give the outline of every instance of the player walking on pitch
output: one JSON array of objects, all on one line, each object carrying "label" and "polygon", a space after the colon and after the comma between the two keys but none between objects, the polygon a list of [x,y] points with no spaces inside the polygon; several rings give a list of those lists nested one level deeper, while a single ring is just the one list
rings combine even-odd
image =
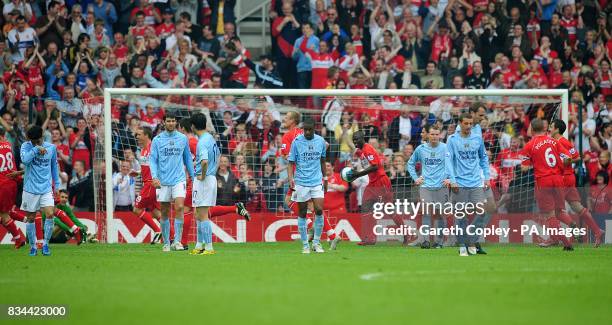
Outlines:
[{"label": "player walking on pitch", "polygon": [[[490,177],[488,156],[487,156],[482,138],[472,132],[473,119],[471,114],[465,113],[460,116],[461,132],[456,132],[450,136],[447,142],[447,147],[450,157],[452,167],[450,169],[451,174],[450,177],[452,184],[453,190],[451,195],[453,203],[472,204],[477,208],[480,204],[484,208],[485,199],[485,192],[489,187],[489,181]],[[476,236],[468,236],[466,232],[468,219],[465,216],[461,218],[457,218],[457,225],[461,228],[461,232],[456,235],[459,245],[459,252],[460,256],[465,256],[485,253],[476,249]],[[484,209],[475,208],[476,219],[484,213]]]},{"label": "player walking on pitch", "polygon": [[[427,134],[428,141],[418,146],[408,162],[408,170],[416,185],[421,187],[419,189],[421,200],[425,203],[435,204],[434,209],[432,215],[426,214],[422,216],[423,220],[422,225],[430,225],[430,218],[433,216],[437,218],[439,228],[443,227],[442,210],[438,213],[435,212],[435,206],[440,206],[440,209],[448,200],[449,191],[448,188],[451,184],[450,175],[451,163],[446,144],[439,141],[440,135],[440,129],[436,126],[425,126]],[[443,237],[439,235],[436,239],[434,247],[441,248]],[[419,161],[422,167],[421,175],[417,177],[416,165]],[[421,246],[423,248],[430,248],[429,240],[425,239]]]},{"label": "player walking on pitch", "polygon": [[[30,256],[37,256],[36,239],[36,232],[34,221],[36,214],[39,210],[49,216],[54,214],[54,201],[52,181],[57,192],[60,186],[59,169],[57,158],[56,146],[43,140],[43,131],[41,127],[36,125],[31,125],[27,132],[28,141],[22,144],[20,152],[21,161],[25,166],[24,187],[22,197],[22,202],[21,209],[27,212],[27,218],[26,231],[31,247]],[[42,253],[45,257],[51,254],[48,244],[53,230],[54,223],[53,218],[47,218],[44,223],[44,231]]]},{"label": "player walking on pitch", "polygon": [[[527,143],[521,151],[521,155],[526,159],[530,160],[533,166],[535,179],[535,196],[540,212],[546,219],[547,225],[551,228],[560,229],[559,216],[565,205],[564,192],[564,185],[561,168],[561,152],[563,149],[556,140],[545,134],[544,122],[541,119],[537,118],[531,122],[530,126],[534,135],[532,139]],[[563,249],[569,251],[573,250],[570,240],[566,236],[561,235],[557,236],[553,236],[553,239],[562,241],[564,245]]]},{"label": "player walking on pitch", "polygon": [[197,239],[195,247],[190,254],[194,255],[210,255],[215,253],[212,242],[212,224],[209,218],[209,208],[216,205],[217,189],[217,181],[216,176],[220,154],[219,148],[213,136],[206,131],[206,126],[207,120],[204,114],[200,113],[195,113],[191,119],[193,132],[198,136],[198,141],[196,149],[195,170],[195,178],[193,178],[193,197],[192,204],[195,209],[196,217],[196,229]]},{"label": "player walking on pitch", "polygon": [[[304,132],[299,126],[301,119],[300,113],[295,111],[290,111],[283,117],[283,127],[287,129],[287,132],[282,136],[281,155],[282,157],[287,160],[293,143],[296,138]],[[338,244],[341,240],[340,234],[335,234],[335,231],[328,218],[324,218],[323,231],[327,233],[330,240],[331,240],[330,249],[335,250]],[[285,197],[285,204],[299,216],[299,206],[296,210],[296,203],[293,188],[290,187]],[[310,202],[307,208],[312,214],[312,202]],[[294,167],[293,171],[295,171]]]},{"label": "player walking on pitch", "polygon": [[[473,219],[471,224],[480,229],[486,227],[490,220],[493,213],[497,212],[497,206],[493,191],[489,185],[485,186],[484,179],[484,175],[481,174],[482,181],[482,187],[484,188],[485,196],[485,200],[484,205],[485,209],[484,213],[476,215]],[[485,118],[486,114],[486,107],[484,103],[480,102],[475,102],[470,106],[469,111],[473,121],[471,132],[472,135],[479,137],[484,146],[484,143],[482,128],[480,124]],[[475,246],[478,254],[487,254],[478,242],[479,236],[474,235],[471,240]],[[461,132],[461,124],[459,124],[455,133],[457,134]]]},{"label": "player walking on pitch", "polygon": [[162,250],[166,252],[170,251],[170,203],[174,201],[175,213],[175,228],[174,241],[172,245],[172,249],[179,251],[183,250],[181,243],[184,201],[186,196],[186,179],[185,168],[193,180],[194,174],[193,164],[187,137],[176,130],[177,119],[173,113],[166,113],[164,120],[165,130],[154,138],[151,145],[150,162],[149,160],[152,179],[152,184],[156,189],[157,200],[161,206],[161,227],[164,243]]},{"label": "player walking on pitch", "polygon": [[306,254],[310,253],[310,245],[308,239],[306,213],[307,215],[308,202],[312,200],[315,214],[314,225],[314,233],[312,250],[319,254],[324,252],[320,242],[324,221],[322,213],[324,198],[324,193],[327,188],[327,177],[323,177],[323,171],[325,167],[326,147],[326,142],[322,137],[314,133],[314,121],[308,120],[303,123],[304,134],[297,137],[292,143],[288,160],[291,164],[287,170],[290,187],[294,189],[295,193],[295,200],[299,205],[298,228],[303,246],[302,253]]},{"label": "player walking on pitch", "polygon": [[[563,135],[566,129],[566,123],[562,120],[556,118],[551,125],[551,137],[556,140],[571,160],[568,164],[560,164],[562,172],[564,187],[564,199],[569,202],[571,209],[584,220],[595,235],[595,241],[594,246],[598,247],[602,244],[603,230],[599,228],[588,209],[581,204],[581,199],[576,187],[576,180],[571,163],[579,161],[580,155],[573,145]],[[563,209],[560,213],[560,220],[568,225],[573,227],[573,221]]]}]

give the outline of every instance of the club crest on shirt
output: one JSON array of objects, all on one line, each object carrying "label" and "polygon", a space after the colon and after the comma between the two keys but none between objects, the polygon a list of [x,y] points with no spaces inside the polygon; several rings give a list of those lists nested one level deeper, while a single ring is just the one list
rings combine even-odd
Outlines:
[{"label": "club crest on shirt", "polygon": [[430,155],[431,159],[432,158],[436,157],[436,153],[435,152],[431,152]]},{"label": "club crest on shirt", "polygon": [[308,148],[310,151],[314,150],[313,146],[311,145],[309,145]]},{"label": "club crest on shirt", "polygon": [[466,148],[466,149],[470,147],[469,143],[464,143],[464,148]]},{"label": "club crest on shirt", "polygon": [[171,140],[169,143],[170,146],[173,146],[174,144],[173,140],[172,142]]}]

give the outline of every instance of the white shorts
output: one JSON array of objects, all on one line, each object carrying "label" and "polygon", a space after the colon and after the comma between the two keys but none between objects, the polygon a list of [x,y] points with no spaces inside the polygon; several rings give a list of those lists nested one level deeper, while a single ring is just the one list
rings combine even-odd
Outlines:
[{"label": "white shorts", "polygon": [[171,202],[175,200],[173,199],[180,198],[186,198],[186,181],[183,181],[171,186],[162,185],[160,189],[156,189],[156,198],[158,202]]},{"label": "white shorts", "polygon": [[196,177],[193,182],[192,199],[192,207],[211,207],[216,205],[217,187],[217,181],[216,176],[212,175],[207,175],[203,181],[199,181]]},{"label": "white shorts", "polygon": [[296,184],[294,193],[292,196],[292,200],[296,202],[306,202],[312,199],[320,198],[324,198],[324,194],[323,185],[319,185],[311,187],[303,186]]},{"label": "white shorts", "polygon": [[54,193],[50,192],[43,194],[34,194],[23,191],[22,195],[22,199],[21,210],[28,212],[35,212],[39,211],[42,207],[53,207],[55,206],[53,194]]}]

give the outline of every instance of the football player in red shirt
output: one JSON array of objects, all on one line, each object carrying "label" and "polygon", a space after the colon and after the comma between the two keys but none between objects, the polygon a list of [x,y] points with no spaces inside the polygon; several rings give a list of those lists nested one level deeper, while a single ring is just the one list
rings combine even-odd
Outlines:
[{"label": "football player in red shirt", "polygon": [[[598,247],[602,244],[603,230],[599,228],[588,209],[581,204],[581,198],[576,187],[576,179],[574,174],[574,170],[571,165],[561,165],[564,187],[564,199],[568,201],[574,213],[578,214],[579,217],[583,218],[589,227],[593,231],[595,238],[594,246]],[[580,155],[571,142],[563,136],[563,134],[567,128],[565,122],[559,119],[555,119],[551,124],[551,137],[557,141],[567,154],[573,163],[580,160]]]},{"label": "football player in red shirt", "polygon": [[148,209],[158,221],[161,217],[160,205],[157,201],[156,196],[156,190],[152,183],[152,178],[149,163],[149,156],[153,133],[151,129],[147,127],[143,127],[136,131],[136,138],[141,149],[138,159],[140,170],[136,171],[134,170],[129,174],[134,177],[140,175],[143,183],[140,193],[137,197],[133,212],[138,217],[154,231],[151,243],[153,244],[161,239],[161,230],[158,224],[154,221],[152,216],[144,210]]},{"label": "football player in red shirt", "polygon": [[[545,133],[544,121],[536,117],[531,123],[530,126],[534,135],[521,151],[521,156],[530,161],[534,169],[535,183],[535,196],[540,212],[546,219],[547,227],[559,229],[561,228],[559,216],[560,216],[565,204],[563,196],[563,179],[561,173],[561,162],[560,147],[557,142]],[[564,245],[564,249],[569,251],[573,250],[571,243],[567,237],[562,235],[558,236],[553,236],[553,239],[562,241]],[[567,224],[571,224],[571,221],[561,220]]]},{"label": "football player in red shirt", "polygon": [[[291,148],[291,145],[295,138],[300,135],[303,134],[303,130],[298,126],[301,118],[300,113],[294,111],[290,111],[284,116],[283,121],[283,126],[287,131],[282,137],[282,142],[280,150],[281,156],[285,159],[287,159]],[[293,191],[290,187],[285,198],[285,203],[290,207],[292,207],[292,203],[291,198]]]},{"label": "football player in red shirt", "polygon": [[[376,221],[372,214],[375,203],[388,202],[392,202],[394,198],[391,187],[391,183],[384,169],[383,162],[375,148],[365,141],[364,135],[362,131],[356,131],[352,137],[352,141],[355,147],[355,155],[359,158],[364,169],[360,171],[352,170],[349,178],[349,182],[365,175],[369,176],[369,182],[363,194],[362,205],[364,214],[362,222],[362,241],[359,245],[374,245],[377,237],[374,233],[374,228]],[[394,223],[399,226],[403,226],[403,220],[397,216],[393,216]],[[404,240],[406,244],[407,235]]]},{"label": "football player in red shirt", "polygon": [[20,178],[23,172],[18,171],[15,162],[11,144],[7,140],[5,137],[6,131],[2,128],[0,128],[0,186],[3,194],[0,198],[0,216],[2,224],[13,237],[15,244],[15,248],[17,249],[25,245],[25,236],[20,229],[17,228],[12,218],[9,218],[9,213],[15,206],[15,201],[17,194],[17,190],[18,178]]}]

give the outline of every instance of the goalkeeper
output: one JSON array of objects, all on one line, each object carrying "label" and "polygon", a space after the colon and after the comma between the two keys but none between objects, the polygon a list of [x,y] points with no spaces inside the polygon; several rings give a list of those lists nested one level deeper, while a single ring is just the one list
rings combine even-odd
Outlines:
[{"label": "goalkeeper", "polygon": [[[56,205],[56,208],[63,211],[69,218],[64,221],[57,217],[54,217],[54,222],[55,226],[52,234],[51,241],[53,243],[66,243],[75,234],[75,227],[79,227],[76,230],[80,232],[80,236],[75,236],[79,245],[87,240],[88,235],[87,232],[87,228],[74,214],[68,202],[68,193],[64,190],[59,190],[59,201]],[[43,220],[46,218],[45,214],[41,212]]]}]

